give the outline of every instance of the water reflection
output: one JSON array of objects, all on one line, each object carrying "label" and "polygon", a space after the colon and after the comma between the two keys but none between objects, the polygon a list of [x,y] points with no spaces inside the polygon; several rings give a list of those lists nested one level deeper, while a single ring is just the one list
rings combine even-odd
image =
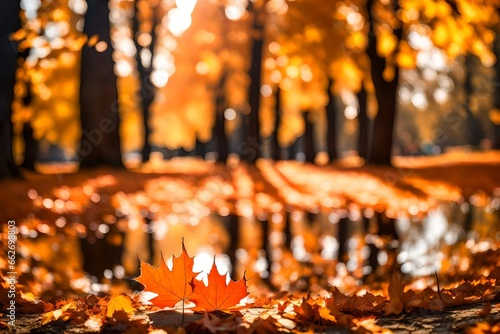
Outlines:
[{"label": "water reflection", "polygon": [[[157,265],[161,251],[166,257],[179,254],[181,238],[185,237],[186,246],[191,256],[196,255],[195,269],[199,271],[211,269],[214,253],[220,273],[232,272],[235,278],[240,278],[245,270],[253,285],[263,281],[281,288],[299,288],[310,289],[315,286],[354,284],[376,280],[388,275],[396,267],[405,274],[416,277],[444,273],[466,272],[470,265],[468,254],[494,248],[500,240],[500,213],[494,206],[498,198],[494,197],[480,206],[463,203],[442,204],[421,219],[404,217],[393,219],[370,210],[355,212],[345,210],[323,211],[312,213],[297,210],[243,217],[232,215],[209,214],[197,220],[196,225],[169,215],[153,215],[153,220],[130,214],[120,218],[127,221],[120,264],[124,268],[126,277],[137,275],[138,265],[137,257]],[[108,270],[105,277],[115,272]]]}]

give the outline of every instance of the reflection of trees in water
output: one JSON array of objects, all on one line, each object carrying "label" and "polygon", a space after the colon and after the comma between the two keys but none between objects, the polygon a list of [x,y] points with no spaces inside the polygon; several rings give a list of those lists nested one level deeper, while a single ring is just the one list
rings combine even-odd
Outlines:
[{"label": "reflection of trees in water", "polygon": [[[349,276],[353,279],[370,281],[379,277],[386,277],[396,267],[406,274],[413,276],[426,276],[438,272],[464,272],[469,268],[468,259],[471,252],[489,249],[499,238],[498,232],[500,225],[499,213],[487,205],[479,206],[451,203],[441,206],[419,221],[402,218],[395,220],[369,210],[364,215],[357,213],[323,211],[313,214],[300,211],[284,212],[256,217],[245,217],[210,215],[195,225],[165,220],[151,222],[151,227],[144,223],[137,228],[126,230],[123,244],[122,263],[128,274],[135,275],[138,267],[137,254],[143,259],[150,259],[153,264],[158,264],[160,251],[167,257],[178,252],[182,236],[186,238],[186,246],[190,253],[200,258],[198,266],[211,266],[212,254],[228,254],[219,266],[221,271],[230,271],[234,265],[233,277],[239,278],[246,270],[246,277],[252,277],[252,283],[257,283],[262,279],[281,287],[293,284],[297,287],[318,283],[323,285],[334,284],[341,277]],[[238,226],[237,231],[238,241],[230,240],[229,235],[236,222]],[[292,239],[288,244],[285,232],[288,223]],[[151,256],[146,255],[149,248],[152,252]]]}]

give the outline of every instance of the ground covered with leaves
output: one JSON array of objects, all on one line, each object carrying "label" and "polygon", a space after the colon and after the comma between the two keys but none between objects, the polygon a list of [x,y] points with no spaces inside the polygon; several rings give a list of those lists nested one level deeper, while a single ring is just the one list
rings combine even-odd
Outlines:
[{"label": "ground covered with leaves", "polygon": [[[275,257],[275,274],[271,283],[259,274],[259,267],[241,257],[234,281],[228,279],[213,257],[208,259],[209,265],[199,273],[190,254],[200,254],[195,242],[207,235],[212,253],[223,254],[227,244],[226,236],[214,225],[200,223],[215,213],[223,217],[231,213],[242,217],[279,214],[288,211],[360,212],[364,214],[379,211],[395,217],[405,215],[416,221],[446,201],[484,208],[493,217],[500,207],[500,184],[497,175],[500,160],[497,154],[489,154],[447,160],[446,164],[431,159],[398,161],[398,168],[357,167],[352,165],[314,166],[291,162],[261,162],[254,167],[237,164],[224,166],[198,161],[157,162],[133,171],[99,170],[71,174],[61,173],[61,168],[45,167],[50,174],[28,174],[26,179],[2,182],[2,240],[8,240],[9,229],[4,222],[15,219],[18,233],[16,247],[16,282],[12,290],[7,248],[2,246],[0,261],[2,276],[0,283],[0,329],[18,332],[189,333],[232,333],[317,332],[332,333],[435,332],[500,333],[500,237],[496,223],[487,228],[479,223],[473,239],[457,240],[453,247],[454,260],[448,260],[439,273],[421,276],[402,274],[397,266],[381,274],[362,279],[339,269],[337,260],[328,260],[314,254],[304,262],[278,244],[280,257]],[[85,273],[81,248],[83,241],[100,250],[93,262],[103,261],[112,246],[120,245],[130,257],[122,256],[122,264],[105,270],[104,276],[99,278]],[[143,231],[150,227],[145,221],[157,222],[154,236],[165,235],[176,242],[156,242],[158,249],[147,254]],[[16,327],[10,326],[9,293],[15,289]],[[259,235],[245,230],[251,237],[240,246],[247,249]],[[164,256],[177,254],[167,265]],[[318,238],[310,237],[305,242],[317,243]],[[244,256],[251,258],[253,253],[249,250]]]},{"label": "ground covered with leaves", "polygon": [[[500,329],[500,251],[490,251],[481,255],[497,265],[487,276],[474,274],[466,279],[450,283],[451,277],[441,280],[448,282],[445,287],[428,286],[424,289],[414,288],[422,284],[422,280],[405,284],[395,272],[388,283],[382,283],[377,288],[362,286],[354,294],[344,294],[335,287],[319,291],[306,293],[282,291],[274,293],[262,287],[250,287],[251,292],[242,305],[238,302],[247,295],[246,279],[227,283],[225,275],[220,275],[214,265],[208,275],[208,286],[195,278],[196,274],[189,267],[191,259],[184,249],[179,257],[175,258],[172,271],[163,263],[157,268],[143,263],[142,274],[137,280],[145,285],[147,290],[160,294],[149,303],[145,303],[140,293],[123,291],[119,294],[110,293],[50,301],[37,300],[31,293],[20,293],[17,299],[17,312],[16,327],[9,327],[17,332],[56,332],[149,333],[215,333],[332,332],[380,333],[399,332],[436,332],[497,333]],[[7,285],[2,282],[1,305],[6,314],[2,318],[1,329],[8,329]],[[483,273],[487,272],[487,267],[481,268]]]}]

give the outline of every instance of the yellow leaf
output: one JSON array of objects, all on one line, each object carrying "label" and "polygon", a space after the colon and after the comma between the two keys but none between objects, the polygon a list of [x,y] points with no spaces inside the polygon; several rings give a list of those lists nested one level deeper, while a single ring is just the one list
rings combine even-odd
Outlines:
[{"label": "yellow leaf", "polygon": [[107,309],[106,314],[107,317],[112,317],[115,311],[120,311],[122,310],[128,314],[132,313],[134,309],[132,305],[132,301],[128,296],[120,295],[119,296],[115,296],[111,298],[107,305]]}]

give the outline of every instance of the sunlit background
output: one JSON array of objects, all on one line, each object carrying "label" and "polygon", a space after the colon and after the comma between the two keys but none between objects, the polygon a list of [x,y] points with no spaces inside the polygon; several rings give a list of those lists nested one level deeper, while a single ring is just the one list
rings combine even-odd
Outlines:
[{"label": "sunlit background", "polygon": [[[8,208],[0,216],[20,218],[20,267],[35,294],[42,294],[53,287],[97,292],[110,287],[102,283],[129,279],[138,274],[139,259],[158,265],[162,251],[165,257],[179,254],[182,236],[190,255],[196,255],[195,272],[210,268],[215,255],[219,272],[251,277],[250,284],[269,283],[285,288],[313,289],[333,285],[348,289],[390,274],[395,266],[409,276],[464,273],[471,268],[470,255],[496,249],[500,241],[500,184],[474,174],[474,186],[461,179],[472,177],[467,168],[445,171],[446,162],[486,164],[485,176],[495,175],[499,162],[496,129],[500,124],[500,112],[493,99],[498,92],[497,70],[498,16],[494,4],[457,1],[459,16],[446,1],[401,1],[397,14],[389,10],[390,1],[377,1],[376,16],[370,27],[363,1],[286,0],[110,0],[111,47],[97,35],[83,35],[86,0],[22,0],[22,29],[13,35],[27,55],[18,71],[13,109],[15,159],[22,163],[25,146],[24,127],[31,126],[38,149],[37,171],[31,184],[8,184],[1,198],[4,204],[13,193],[21,199],[16,207]],[[102,53],[113,46],[114,71],[117,77],[121,148],[128,171],[101,170],[64,174],[75,171],[81,134],[79,97],[81,48],[89,46]],[[396,169],[363,165],[358,142],[362,112],[371,121],[379,114],[367,49],[370,32],[377,35],[376,52],[385,62],[382,79],[393,80],[398,69],[397,114],[392,148]],[[250,51],[258,39],[263,42],[259,116],[261,137],[276,135],[285,161],[258,160],[254,165],[239,162],[241,134],[247,125],[244,120],[252,111],[248,101],[252,62]],[[221,95],[224,101],[222,111],[230,156],[226,165],[214,163],[216,123]],[[328,164],[328,104],[336,107],[335,125],[340,162],[337,169]],[[155,92],[145,126],[139,93],[145,89]],[[145,130],[149,127],[152,152],[149,163],[140,165]],[[313,163],[305,164],[307,124],[313,124]],[[263,158],[270,158],[271,143],[263,140]],[[402,39],[395,38],[395,20],[401,20]],[[199,143],[209,143],[202,155],[195,152]],[[426,156],[420,160],[408,156]]]}]

